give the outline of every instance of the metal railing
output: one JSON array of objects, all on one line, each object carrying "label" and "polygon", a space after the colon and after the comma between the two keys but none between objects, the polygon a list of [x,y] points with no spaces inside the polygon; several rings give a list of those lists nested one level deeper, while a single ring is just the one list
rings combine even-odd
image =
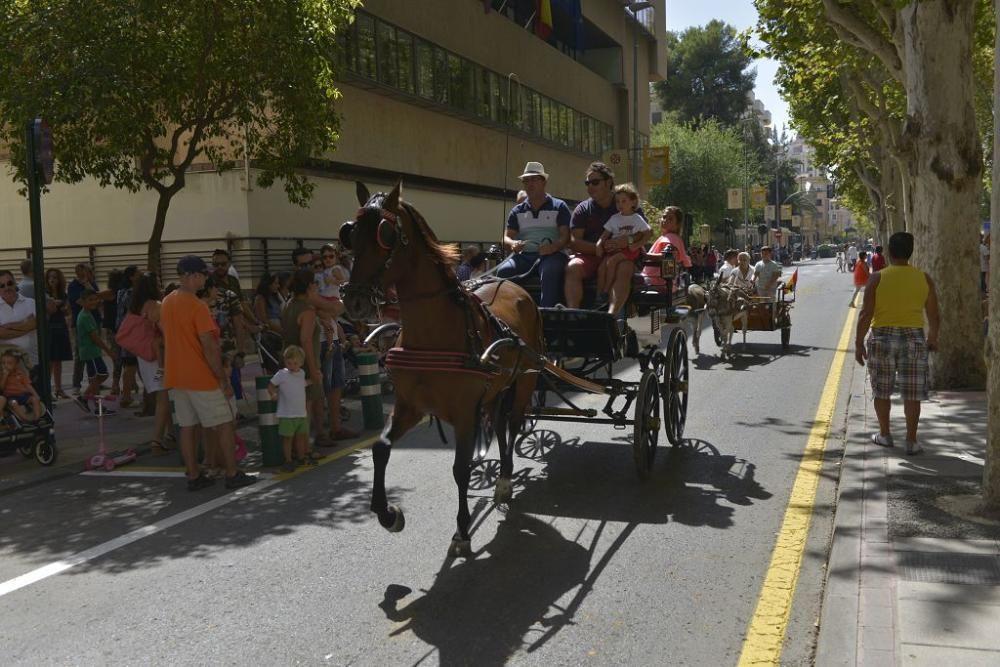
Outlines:
[{"label": "metal railing", "polygon": [[[174,240],[162,242],[159,272],[164,285],[176,279],[176,264],[181,257],[191,254],[203,257],[208,264],[214,249],[223,248],[228,250],[244,290],[252,291],[262,275],[294,270],[291,254],[296,247],[305,247],[316,250],[331,240],[306,237],[261,237],[233,238],[216,238]],[[105,286],[110,272],[115,269],[121,269],[134,264],[145,271],[148,263],[147,242],[89,245],[72,245],[44,247],[44,268],[59,268],[65,275],[68,282],[74,277],[76,264],[85,262],[93,265],[99,287]],[[10,270],[19,278],[19,262],[31,256],[29,247],[0,249],[0,269]],[[485,251],[494,241],[461,241],[462,245],[476,245]]]}]

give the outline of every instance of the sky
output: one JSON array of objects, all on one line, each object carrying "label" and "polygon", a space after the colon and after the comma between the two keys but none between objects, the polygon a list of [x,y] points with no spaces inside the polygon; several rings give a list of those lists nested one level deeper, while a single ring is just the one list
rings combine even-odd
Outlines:
[{"label": "sky", "polygon": [[[679,32],[688,27],[705,25],[713,19],[720,19],[732,25],[739,31],[755,26],[757,19],[757,13],[752,0],[666,0],[666,12],[667,30]],[[774,125],[780,131],[781,127],[788,124],[788,116],[787,105],[780,97],[773,81],[778,65],[774,60],[762,59],[756,62],[757,73],[755,94],[772,114]]]}]

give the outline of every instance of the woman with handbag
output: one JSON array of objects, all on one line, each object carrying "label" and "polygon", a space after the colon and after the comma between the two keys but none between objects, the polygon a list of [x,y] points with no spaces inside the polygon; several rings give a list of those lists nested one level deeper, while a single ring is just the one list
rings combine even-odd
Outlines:
[{"label": "woman with handbag", "polygon": [[168,392],[163,388],[163,340],[159,325],[160,304],[161,296],[157,274],[148,272],[141,275],[136,283],[126,315],[121,325],[117,342],[136,356],[139,374],[147,393],[155,398],[154,429],[151,444],[156,454],[176,449],[165,445],[165,437],[169,422],[170,412]]}]

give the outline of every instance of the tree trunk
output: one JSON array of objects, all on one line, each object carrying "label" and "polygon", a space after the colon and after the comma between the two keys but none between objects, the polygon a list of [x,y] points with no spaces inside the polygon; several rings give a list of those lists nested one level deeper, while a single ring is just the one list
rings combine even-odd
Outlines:
[{"label": "tree trunk", "polygon": [[161,241],[168,209],[173,196],[177,192],[172,187],[160,190],[156,210],[154,224],[147,246],[147,270],[160,276],[161,283],[165,285],[169,281],[163,274],[163,268],[161,264]]},{"label": "tree trunk", "polygon": [[938,287],[941,323],[939,351],[931,359],[935,388],[983,387],[986,378],[978,289],[978,199],[983,162],[973,105],[972,34],[975,0],[924,0],[912,3],[899,13],[903,23],[907,117],[904,141],[909,145],[911,157],[907,165],[911,206],[909,220],[917,243],[913,263],[929,273]]},{"label": "tree trunk", "polygon": [[[1000,346],[997,342],[997,333],[1000,329],[1000,303],[996,298],[1000,285],[1000,253],[992,246],[990,260],[990,281],[988,286],[991,294],[989,313],[989,329],[994,335],[986,339],[986,355],[988,366],[987,405],[987,442],[983,481],[983,503],[989,510],[1000,511]],[[995,122],[993,136],[993,162],[991,204],[991,221],[1000,220],[1000,135],[1000,123]],[[1000,109],[1000,2],[995,2],[995,18],[997,27],[995,46],[994,96],[994,109]]]},{"label": "tree trunk", "polygon": [[882,160],[880,166],[881,188],[883,195],[882,202],[886,224],[885,234],[882,240],[884,245],[888,242],[888,237],[895,232],[906,231],[906,222],[904,212],[902,175],[897,160],[891,156],[886,159]]}]

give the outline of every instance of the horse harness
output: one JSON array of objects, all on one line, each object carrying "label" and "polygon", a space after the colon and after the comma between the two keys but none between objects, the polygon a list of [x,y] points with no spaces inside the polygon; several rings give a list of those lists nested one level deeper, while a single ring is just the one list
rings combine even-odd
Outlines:
[{"label": "horse harness", "polygon": [[[399,347],[390,348],[384,363],[387,368],[423,371],[443,371],[473,374],[494,378],[501,373],[496,366],[482,363],[481,356],[486,346],[498,339],[517,336],[512,329],[492,312],[489,307],[479,296],[457,284],[450,287],[398,298],[399,304],[443,296],[451,296],[465,313],[467,338],[466,352],[415,350]],[[381,218],[376,231],[376,243],[390,254],[378,276],[390,267],[396,252],[400,246],[407,246],[409,242],[396,213],[384,208],[379,208]],[[475,315],[476,309],[481,313],[486,331],[480,331]],[[358,220],[366,212],[363,206],[358,212]],[[517,366],[510,372],[515,375]],[[446,274],[446,280],[454,279]]]}]

